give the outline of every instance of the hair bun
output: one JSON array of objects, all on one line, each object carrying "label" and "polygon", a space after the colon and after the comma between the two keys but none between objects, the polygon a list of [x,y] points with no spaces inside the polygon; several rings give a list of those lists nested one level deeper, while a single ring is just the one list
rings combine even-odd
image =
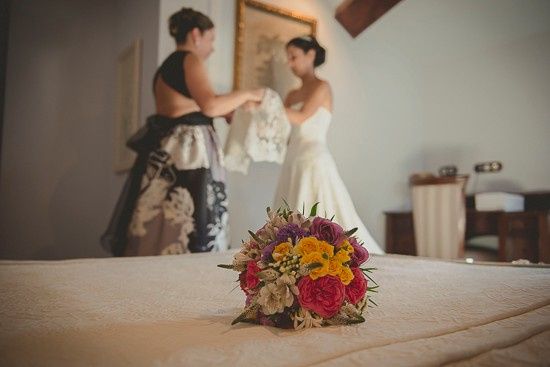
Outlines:
[{"label": "hair bun", "polygon": [[322,65],[325,61],[326,50],[321,46],[317,43],[316,44],[315,50],[316,52],[314,62],[314,66],[316,67]]},{"label": "hair bun", "polygon": [[213,23],[206,15],[191,8],[184,7],[177,12],[171,15],[168,22],[169,24],[169,32],[172,37],[174,37],[177,43],[184,43],[187,35],[192,29],[197,28],[202,32],[203,32],[214,27]]}]

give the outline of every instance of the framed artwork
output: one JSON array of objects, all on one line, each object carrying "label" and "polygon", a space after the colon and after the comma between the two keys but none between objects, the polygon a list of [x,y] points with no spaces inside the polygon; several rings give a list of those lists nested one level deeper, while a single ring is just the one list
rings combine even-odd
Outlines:
[{"label": "framed artwork", "polygon": [[115,152],[114,169],[117,172],[123,172],[130,169],[135,158],[135,154],[130,149],[126,147],[126,142],[138,129],[140,125],[139,121],[140,117],[141,59],[141,40],[137,39],[118,56],[117,68],[116,105],[114,151]]},{"label": "framed artwork", "polygon": [[262,87],[269,87],[277,92],[283,97],[298,84],[298,80],[292,73],[286,63],[286,54],[285,45],[291,39],[298,36],[311,35],[316,35],[317,20],[312,17],[290,10],[277,7],[253,0],[237,0],[237,11],[234,74],[234,89],[244,89]]}]

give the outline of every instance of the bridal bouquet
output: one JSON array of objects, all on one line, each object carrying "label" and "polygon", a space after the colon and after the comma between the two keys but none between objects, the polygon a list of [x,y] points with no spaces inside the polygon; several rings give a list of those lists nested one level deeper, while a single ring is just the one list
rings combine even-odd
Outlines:
[{"label": "bridal bouquet", "polygon": [[[373,269],[360,267],[369,259],[369,253],[353,235],[356,229],[345,232],[341,226],[331,220],[316,215],[317,203],[311,210],[309,218],[302,213],[292,211],[288,206],[273,211],[267,208],[268,222],[256,232],[249,231],[250,237],[235,256],[232,264],[218,266],[239,272],[238,282],[246,297],[244,311],[231,323],[248,322],[284,328],[298,329],[331,325],[344,325],[364,322],[363,312],[369,303],[376,304],[367,296],[367,292],[375,292],[378,286],[371,276]],[[369,287],[369,281],[375,285]]]}]

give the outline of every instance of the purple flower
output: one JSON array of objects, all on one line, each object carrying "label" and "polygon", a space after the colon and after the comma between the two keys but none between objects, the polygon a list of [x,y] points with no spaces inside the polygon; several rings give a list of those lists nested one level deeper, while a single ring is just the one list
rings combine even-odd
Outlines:
[{"label": "purple flower", "polygon": [[279,243],[283,242],[287,242],[289,237],[294,245],[297,241],[297,240],[306,236],[306,231],[296,224],[291,223],[286,225],[279,230],[277,234],[277,240]]},{"label": "purple flower", "polygon": [[352,247],[353,247],[354,251],[351,255],[351,266],[353,267],[357,267],[359,266],[368,260],[370,255],[368,251],[365,247],[358,243],[357,239],[354,237],[350,237],[348,240]]},{"label": "purple flower", "polygon": [[265,315],[263,313],[259,312],[258,315],[258,320],[261,325],[268,326],[275,326],[275,323],[272,321]]},{"label": "purple flower", "polygon": [[277,244],[277,242],[276,241],[271,243],[262,250],[261,261],[265,262],[263,263],[268,263],[272,261],[272,254],[274,249]]},{"label": "purple flower", "polygon": [[339,241],[344,232],[341,226],[327,219],[319,217],[315,217],[310,228],[311,235],[316,237],[317,239],[325,241],[335,246]]}]

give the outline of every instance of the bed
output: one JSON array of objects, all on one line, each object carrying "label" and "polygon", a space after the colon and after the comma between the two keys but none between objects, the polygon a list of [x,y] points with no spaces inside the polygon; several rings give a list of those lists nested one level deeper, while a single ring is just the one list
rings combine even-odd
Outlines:
[{"label": "bed", "polygon": [[468,264],[394,255],[373,256],[368,265],[379,268],[375,275],[381,288],[374,298],[379,307],[368,308],[364,324],[292,331],[247,324],[229,325],[242,308],[244,299],[236,281],[236,272],[215,267],[221,263],[230,263],[233,253],[217,253],[154,257],[68,260],[62,261],[0,261],[0,365],[5,366],[282,366],[448,365],[548,365],[550,358],[550,268],[542,266],[505,266]]}]

